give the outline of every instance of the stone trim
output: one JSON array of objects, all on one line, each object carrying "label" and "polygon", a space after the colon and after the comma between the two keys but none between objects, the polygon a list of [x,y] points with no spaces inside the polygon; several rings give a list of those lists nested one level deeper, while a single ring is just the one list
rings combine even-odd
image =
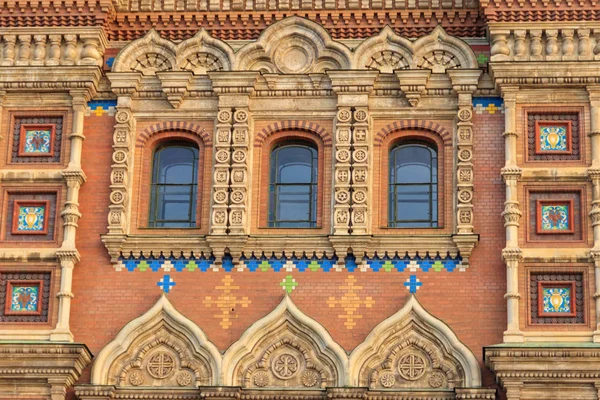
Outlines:
[{"label": "stone trim", "polygon": [[309,132],[317,134],[322,140],[324,146],[332,145],[332,136],[326,129],[315,123],[305,120],[285,120],[279,122],[273,123],[264,128],[259,132],[256,135],[254,142],[254,147],[262,147],[263,144],[266,138],[274,133],[288,130],[292,131],[296,130]]},{"label": "stone trim", "polygon": [[207,147],[212,145],[212,139],[209,132],[199,125],[186,121],[165,121],[167,122],[158,123],[147,128],[139,135],[136,141],[136,147],[143,147],[146,141],[153,135],[166,131],[181,131],[193,133],[202,138],[204,143]]},{"label": "stone trim", "polygon": [[438,134],[443,140],[445,145],[452,144],[452,134],[439,124],[431,121],[419,120],[401,120],[388,125],[380,130],[375,136],[374,141],[374,146],[381,146],[385,137],[398,130],[408,130],[412,129],[421,130],[426,130]]}]

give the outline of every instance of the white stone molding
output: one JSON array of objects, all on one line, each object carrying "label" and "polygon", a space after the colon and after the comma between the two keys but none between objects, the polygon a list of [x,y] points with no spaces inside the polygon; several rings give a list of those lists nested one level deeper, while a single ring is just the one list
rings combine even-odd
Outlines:
[{"label": "white stone molding", "polygon": [[414,53],[413,58],[412,68],[430,69],[434,73],[444,73],[452,69],[478,69],[478,63],[474,53],[470,46],[465,42],[455,37],[448,35],[439,24],[431,33],[416,40],[413,44]]},{"label": "white stone molding", "polygon": [[[159,386],[163,383],[167,386],[211,386],[218,385],[221,368],[221,355],[215,345],[210,342],[202,330],[193,322],[178,312],[164,293],[151,309],[144,314],[125,325],[113,340],[102,349],[95,359],[91,374],[91,385],[141,386]],[[161,362],[166,365],[162,371],[152,370],[154,356],[161,358]]]},{"label": "white stone molding", "polygon": [[269,314],[249,327],[239,339],[223,355],[223,384],[227,386],[258,387],[288,387],[321,388],[327,386],[343,386],[347,384],[346,373],[348,365],[347,354],[340,345],[335,342],[327,330],[319,323],[300,311],[289,296],[285,295],[280,304]]},{"label": "white stone molding", "polygon": [[[437,357],[438,362],[433,362],[434,368],[442,368],[446,373],[444,380],[448,385],[448,377],[455,373],[455,382],[460,382],[458,386],[472,388],[481,387],[481,372],[477,360],[471,351],[458,338],[449,326],[426,311],[413,294],[403,307],[397,312],[376,326],[362,343],[353,350],[349,359],[350,370],[349,374],[351,386],[366,386],[384,388],[388,383],[382,385],[370,382],[376,369],[390,369],[394,363],[392,359],[403,351],[410,351],[414,347],[418,353],[424,352]],[[455,363],[455,370],[447,369],[441,365],[449,366]],[[394,383],[388,387],[394,387]]]},{"label": "white stone molding", "polygon": [[233,51],[229,45],[222,41],[211,36],[202,28],[195,36],[180,43],[176,44],[169,40],[162,38],[156,30],[151,29],[145,36],[130,43],[121,50],[115,59],[112,70],[114,72],[128,72],[135,71],[147,75],[154,75],[158,72],[170,72],[189,71],[197,75],[204,75],[212,71],[231,71],[234,57]]},{"label": "white stone molding", "polygon": [[284,19],[270,26],[263,31],[257,41],[246,45],[237,52],[234,70],[251,70],[269,73],[287,73],[291,74],[320,73],[328,69],[335,70],[351,68],[352,55],[349,48],[339,42],[333,41],[327,31],[320,25],[307,19],[294,16]]},{"label": "white stone molding", "polygon": [[378,35],[369,38],[365,40],[355,49],[353,66],[357,69],[370,69],[377,70],[383,73],[392,73],[396,70],[410,68],[413,63],[413,43],[408,39],[396,34],[390,26],[385,26]]}]

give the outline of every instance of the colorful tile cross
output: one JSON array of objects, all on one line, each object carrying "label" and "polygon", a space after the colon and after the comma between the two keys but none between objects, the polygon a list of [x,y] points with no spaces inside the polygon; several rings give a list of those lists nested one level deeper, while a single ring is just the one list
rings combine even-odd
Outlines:
[{"label": "colorful tile cross", "polygon": [[280,286],[289,294],[291,294],[294,289],[298,286],[298,284],[295,279],[291,275],[287,275],[280,283]]},{"label": "colorful tile cross", "polygon": [[404,286],[408,289],[410,293],[416,293],[418,289],[422,286],[422,282],[418,279],[417,279],[416,275],[412,275],[405,281]]},{"label": "colorful tile cross", "polygon": [[170,289],[176,285],[176,283],[175,282],[171,280],[170,275],[165,275],[162,279],[157,282],[157,286],[161,287],[164,293],[169,293]]}]

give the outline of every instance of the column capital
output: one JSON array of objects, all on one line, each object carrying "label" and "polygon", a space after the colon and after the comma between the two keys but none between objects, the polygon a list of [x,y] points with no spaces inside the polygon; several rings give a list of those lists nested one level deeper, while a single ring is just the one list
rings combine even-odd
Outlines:
[{"label": "column capital", "polygon": [[500,87],[500,88],[502,96],[505,102],[516,102],[517,95],[520,89],[518,86],[504,86],[504,85]]}]

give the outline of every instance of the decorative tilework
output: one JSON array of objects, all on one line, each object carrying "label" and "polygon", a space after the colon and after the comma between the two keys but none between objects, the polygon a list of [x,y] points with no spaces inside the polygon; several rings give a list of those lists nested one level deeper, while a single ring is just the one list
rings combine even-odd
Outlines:
[{"label": "decorative tilework", "polygon": [[230,275],[226,275],[222,280],[223,285],[218,285],[214,288],[221,293],[216,299],[211,296],[206,296],[203,303],[207,308],[211,308],[214,305],[220,312],[219,314],[215,314],[214,317],[220,320],[220,326],[224,329],[228,329],[233,324],[232,320],[234,318],[235,311],[235,307],[239,306],[246,308],[251,304],[251,300],[246,297],[239,298],[233,293],[241,288],[237,285],[233,285],[234,280]]},{"label": "decorative tilework", "polygon": [[356,312],[362,307],[371,308],[375,304],[375,300],[369,296],[361,298],[358,293],[363,290],[363,286],[357,285],[356,286],[357,280],[353,275],[349,275],[345,281],[345,285],[341,285],[339,288],[343,293],[338,300],[332,296],[327,301],[328,306],[331,308],[338,306],[343,309],[344,313],[338,315],[338,318],[344,320],[344,326],[348,329],[353,329],[356,325],[356,320],[361,319],[362,315]]},{"label": "decorative tilework", "polygon": [[2,272],[0,275],[0,323],[43,322],[48,322],[48,312],[50,297],[50,292],[51,272],[36,272],[32,273],[26,272],[15,273],[9,272]]},{"label": "decorative tilework", "polygon": [[16,116],[13,123],[13,128],[12,153],[11,162],[16,163],[55,163],[60,162],[61,145],[63,128],[63,116],[38,117]]},{"label": "decorative tilework", "polygon": [[561,234],[574,232],[573,225],[573,204],[572,200],[537,200],[537,234],[552,234],[556,233]]},{"label": "decorative tilework", "polygon": [[581,156],[580,121],[580,112],[535,112],[527,111],[527,161],[561,161],[580,160]]},{"label": "decorative tilework", "polygon": [[476,114],[499,114],[504,113],[504,109],[503,102],[502,98],[498,97],[477,97],[473,99],[473,107]]},{"label": "decorative tilework", "polygon": [[346,256],[342,265],[338,264],[338,257],[334,254],[329,256],[324,253],[320,258],[315,254],[309,256],[304,253],[300,256],[293,253],[290,257],[284,253],[281,257],[261,255],[257,257],[253,252],[250,256],[242,255],[236,264],[230,255],[225,255],[222,260],[220,270],[213,255],[206,256],[203,252],[199,257],[192,253],[188,258],[182,254],[178,257],[172,254],[168,256],[161,254],[157,257],[152,254],[148,257],[142,254],[137,257],[131,254],[127,257],[121,255],[114,267],[116,271],[161,271],[168,272],[174,270],[178,272],[187,272],[198,271],[203,272],[224,270],[228,273],[234,270],[253,272],[290,272],[294,271],[303,272],[337,272],[342,270],[341,266],[350,272],[360,271],[387,272],[398,272],[423,270],[423,272],[464,271],[460,255],[453,257],[448,253],[444,258],[438,253],[433,257],[427,252],[423,258],[418,253],[411,257],[406,253],[401,257],[398,253],[390,257],[387,253],[380,257],[376,252],[372,257],[364,256],[361,261],[357,263],[356,256],[350,254]]},{"label": "decorative tilework", "polygon": [[85,116],[101,116],[105,115],[114,116],[116,111],[116,104],[117,104],[116,100],[93,100],[88,103],[85,113]]},{"label": "decorative tilework", "polygon": [[161,288],[163,292],[168,294],[173,287],[177,285],[176,284],[172,279],[171,281],[170,275],[165,275],[162,279],[157,282],[157,286]]},{"label": "decorative tilework", "polygon": [[8,297],[5,304],[5,315],[39,315],[41,312],[39,296],[42,292],[42,287],[43,283],[41,280],[35,281],[8,281],[7,286],[7,295]]},{"label": "decorative tilework", "polygon": [[575,305],[573,302],[573,295],[575,291],[574,282],[567,282],[561,283],[555,282],[551,283],[543,282],[539,282],[539,286],[538,295],[541,297],[539,301],[540,301],[541,310],[539,310],[539,314],[545,316],[553,315],[560,316],[576,316]]},{"label": "decorative tilework", "polygon": [[280,286],[289,294],[291,294],[294,289],[298,286],[298,284],[292,275],[288,275],[280,282]]},{"label": "decorative tilework", "polygon": [[12,234],[39,234],[43,235],[47,234],[48,228],[48,221],[49,201],[33,201],[15,200],[13,205]]},{"label": "decorative tilework", "polygon": [[530,302],[531,324],[578,324],[585,323],[584,300],[584,281],[582,273],[561,274],[559,273],[533,272],[530,275]]},{"label": "decorative tilework", "polygon": [[546,123],[537,121],[536,126],[536,153],[541,154],[545,153],[550,154],[570,154],[571,150],[571,132],[570,123]]},{"label": "decorative tilework", "polygon": [[416,276],[417,275],[412,275],[404,282],[404,286],[409,290],[409,292],[413,294],[417,292],[423,284],[422,283]]},{"label": "decorative tilework", "polygon": [[19,154],[20,157],[29,156],[51,156],[55,131],[54,125],[25,124],[21,126],[21,132]]}]

